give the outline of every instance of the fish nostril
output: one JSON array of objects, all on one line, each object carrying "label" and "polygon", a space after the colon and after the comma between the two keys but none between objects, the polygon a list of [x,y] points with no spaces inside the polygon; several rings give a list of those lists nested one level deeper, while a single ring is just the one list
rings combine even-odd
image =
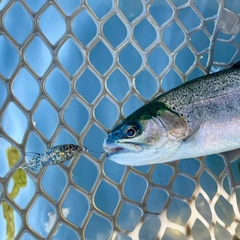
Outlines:
[{"label": "fish nostril", "polygon": [[120,133],[116,131],[117,132],[112,132],[108,133],[104,141],[105,146],[107,144],[113,144],[111,143],[115,142],[119,139]]},{"label": "fish nostril", "polygon": [[108,140],[112,138],[113,134],[112,132],[108,134],[107,137]]},{"label": "fish nostril", "polygon": [[106,145],[111,143],[111,139],[109,135],[105,138],[105,139],[103,143],[103,145]]}]

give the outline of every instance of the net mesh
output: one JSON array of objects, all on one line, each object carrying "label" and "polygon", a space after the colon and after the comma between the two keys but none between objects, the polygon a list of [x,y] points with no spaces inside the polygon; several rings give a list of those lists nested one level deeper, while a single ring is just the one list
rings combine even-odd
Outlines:
[{"label": "net mesh", "polygon": [[239,160],[229,164],[219,155],[142,167],[127,167],[105,160],[105,154],[85,153],[67,163],[45,168],[37,174],[26,170],[26,175],[22,170],[10,172],[7,163],[11,168],[15,162],[19,165],[27,159],[23,154],[17,155],[15,148],[22,152],[41,152],[54,145],[68,143],[78,143],[96,151],[102,151],[101,145],[106,132],[120,120],[145,103],[159,94],[192,79],[207,73],[216,71],[237,61],[239,57],[239,17],[240,7],[237,1],[158,0],[152,1],[145,0],[65,1],[61,0],[51,1],[40,0],[4,1],[0,2],[0,109],[1,123],[0,142],[2,171],[0,169],[1,224],[1,232],[6,234],[6,239],[145,239],[240,239],[239,212]]}]

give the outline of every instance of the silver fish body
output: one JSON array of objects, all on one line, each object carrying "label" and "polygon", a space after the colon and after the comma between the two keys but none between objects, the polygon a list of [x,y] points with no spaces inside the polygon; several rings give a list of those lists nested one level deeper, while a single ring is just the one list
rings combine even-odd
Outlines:
[{"label": "silver fish body", "polygon": [[103,147],[108,154],[108,158],[118,163],[126,165],[141,165],[167,162],[185,158],[190,158],[199,157],[212,154],[226,152],[240,148],[240,62],[230,68],[219,72],[201,77],[186,83],[159,96],[149,103],[140,108],[124,120],[111,131],[107,136],[104,142]]}]

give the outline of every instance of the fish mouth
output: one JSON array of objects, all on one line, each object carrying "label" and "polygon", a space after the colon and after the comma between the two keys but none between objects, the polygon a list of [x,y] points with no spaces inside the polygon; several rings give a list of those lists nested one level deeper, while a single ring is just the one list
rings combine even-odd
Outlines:
[{"label": "fish mouth", "polygon": [[139,152],[143,150],[143,147],[141,145],[134,143],[117,143],[119,144],[111,143],[106,143],[106,141],[104,141],[103,147],[105,152],[109,155],[117,154],[121,153],[132,152]]},{"label": "fish mouth", "polygon": [[104,147],[105,152],[109,154],[113,154],[118,153],[125,150],[124,148],[120,147],[116,147],[106,146],[108,147]]}]

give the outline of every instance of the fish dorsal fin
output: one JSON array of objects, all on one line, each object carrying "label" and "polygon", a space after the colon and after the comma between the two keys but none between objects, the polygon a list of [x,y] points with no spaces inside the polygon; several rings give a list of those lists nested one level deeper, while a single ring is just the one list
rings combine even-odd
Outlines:
[{"label": "fish dorsal fin", "polygon": [[235,149],[237,150],[227,151],[229,152],[220,153],[221,157],[222,155],[226,161],[232,162],[236,160],[240,157],[240,149]]},{"label": "fish dorsal fin", "polygon": [[239,61],[233,65],[232,68],[240,68],[240,61]]}]

